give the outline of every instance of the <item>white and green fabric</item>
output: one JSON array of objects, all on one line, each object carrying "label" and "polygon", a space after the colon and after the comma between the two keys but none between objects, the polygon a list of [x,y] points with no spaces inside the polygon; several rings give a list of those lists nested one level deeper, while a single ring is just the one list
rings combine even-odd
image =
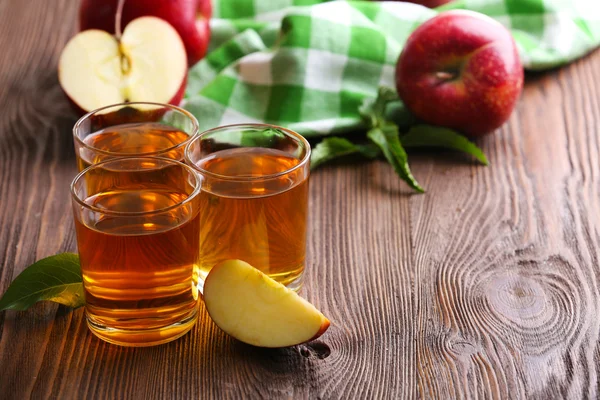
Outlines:
[{"label": "white and green fabric", "polygon": [[404,2],[285,0],[214,0],[211,49],[209,55],[190,70],[185,107],[196,115],[203,129],[240,122],[262,122],[285,126],[309,137],[343,133],[363,127],[358,108],[364,99],[375,96],[380,85],[394,87],[395,63],[409,34],[424,21],[447,9],[468,9],[489,15],[511,30],[519,48],[525,69],[538,70],[559,66],[582,56],[600,44],[600,0],[459,0],[435,10]]}]

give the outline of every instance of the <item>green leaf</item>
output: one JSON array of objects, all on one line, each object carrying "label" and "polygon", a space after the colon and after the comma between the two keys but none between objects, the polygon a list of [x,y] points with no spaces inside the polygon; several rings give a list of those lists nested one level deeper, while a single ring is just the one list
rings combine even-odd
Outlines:
[{"label": "green leaf", "polygon": [[399,101],[395,101],[388,104],[386,111],[386,119],[397,124],[400,131],[405,131],[418,123],[416,116],[410,112],[403,102]]},{"label": "green leaf", "polygon": [[18,310],[25,310],[37,302],[46,300],[58,303],[74,308],[82,307],[85,303],[82,279],[78,255],[71,253],[64,253],[45,258],[36,262],[28,267],[16,277],[0,300],[0,311],[9,309]]},{"label": "green leaf", "polygon": [[408,164],[408,157],[400,141],[398,127],[393,123],[386,123],[378,127],[375,127],[368,131],[367,135],[376,145],[380,147],[384,155],[401,179],[402,179],[412,188],[418,192],[423,193],[424,189],[420,186],[414,177],[413,177]]},{"label": "green leaf", "polygon": [[389,103],[393,101],[398,100],[398,96],[393,89],[386,87],[380,87],[376,99],[369,98],[365,99],[359,109],[360,115],[373,127],[380,125],[385,122],[385,118],[386,108]]},{"label": "green leaf", "polygon": [[482,150],[465,137],[450,129],[441,127],[426,125],[419,125],[411,128],[406,134],[401,137],[400,141],[404,147],[440,147],[459,151],[470,154],[483,164],[488,166],[488,161]]},{"label": "green leaf", "polygon": [[377,157],[380,153],[379,149],[375,146],[371,144],[361,145],[352,143],[352,142],[344,138],[336,137],[329,137],[324,139],[319,143],[315,147],[312,151],[311,158],[311,168],[314,169],[320,165],[333,159],[340,157],[358,153],[367,158],[373,159]]}]

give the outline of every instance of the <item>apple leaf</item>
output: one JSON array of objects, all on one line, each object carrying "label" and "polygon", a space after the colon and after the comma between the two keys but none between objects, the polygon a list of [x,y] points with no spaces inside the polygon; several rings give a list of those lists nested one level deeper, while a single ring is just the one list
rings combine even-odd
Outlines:
[{"label": "apple leaf", "polygon": [[365,99],[359,109],[360,114],[371,126],[375,126],[379,125],[385,121],[385,115],[388,104],[399,99],[397,94],[393,89],[386,87],[380,87],[376,99],[369,98]]},{"label": "apple leaf", "polygon": [[16,277],[0,300],[0,311],[9,309],[18,310],[25,310],[37,302],[42,301],[51,301],[75,308],[82,307],[85,303],[82,278],[78,255],[71,253],[64,253],[45,258],[36,262],[28,267]]},{"label": "apple leaf", "polygon": [[465,137],[452,130],[447,128],[427,125],[418,125],[409,129],[407,133],[400,138],[401,142],[404,147],[438,147],[460,151],[471,155],[484,165],[488,165],[488,161],[485,155],[481,149]]},{"label": "apple leaf", "polygon": [[311,168],[313,169],[324,163],[336,158],[353,154],[359,154],[370,159],[376,158],[380,154],[380,150],[373,144],[355,144],[347,139],[338,137],[329,137],[324,139],[313,148],[311,156]]},{"label": "apple leaf", "polygon": [[391,164],[398,175],[413,189],[420,193],[424,193],[424,189],[420,186],[414,177],[413,177],[408,164],[408,157],[401,143],[398,128],[394,123],[385,123],[369,130],[367,134],[368,138],[374,142],[382,151],[387,160]]},{"label": "apple leaf", "polygon": [[412,175],[408,163],[408,158],[400,140],[399,129],[397,124],[386,120],[386,111],[389,104],[398,100],[398,96],[392,88],[380,87],[376,99],[366,99],[358,110],[360,114],[370,127],[370,129],[367,133],[367,137],[380,148],[384,156],[393,167],[398,176],[402,179],[412,188],[418,192],[423,193],[424,190]]},{"label": "apple leaf", "polygon": [[[471,155],[484,165],[488,165],[488,161],[482,150],[465,137],[450,129],[446,128],[420,124],[416,118],[399,99],[397,93],[392,88],[380,87],[376,98],[365,99],[359,108],[359,112],[368,127],[367,136],[381,151],[361,145],[357,145],[348,140],[335,137],[325,139],[314,148],[311,160],[313,168],[336,157],[352,154],[360,154],[369,158],[374,158],[382,153],[398,175],[402,179],[412,188],[422,194],[424,190],[419,184],[411,173],[405,148],[414,147],[439,147],[461,151]],[[400,130],[408,129],[407,133],[400,137]]]}]

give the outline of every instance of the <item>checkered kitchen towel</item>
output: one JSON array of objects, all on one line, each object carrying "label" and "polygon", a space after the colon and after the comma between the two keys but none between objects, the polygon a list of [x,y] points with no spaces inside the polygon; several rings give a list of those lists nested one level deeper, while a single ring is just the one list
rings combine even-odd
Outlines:
[{"label": "checkered kitchen towel", "polygon": [[[214,0],[213,38],[209,55],[190,71],[185,107],[196,115],[202,128],[244,122],[263,122],[286,126],[308,137],[351,131],[363,126],[357,109],[366,97],[375,97],[379,85],[394,87],[394,68],[402,47],[408,36],[419,24],[437,14],[441,9],[431,10],[418,5],[400,2],[289,0]],[[600,44],[600,0],[457,0],[442,9],[470,9],[489,15],[510,29],[517,43],[525,69],[536,70],[550,68],[569,62],[587,53]]]}]

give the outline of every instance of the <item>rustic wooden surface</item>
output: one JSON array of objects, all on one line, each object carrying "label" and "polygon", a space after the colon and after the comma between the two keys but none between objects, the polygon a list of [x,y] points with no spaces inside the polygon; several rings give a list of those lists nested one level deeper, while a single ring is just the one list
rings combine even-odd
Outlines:
[{"label": "rustic wooden surface", "polygon": [[[202,398],[206,397],[251,398],[598,398],[600,279],[598,266],[600,238],[600,52],[565,68],[529,78],[522,99],[510,122],[495,135],[480,141],[492,164],[483,168],[453,154],[423,153],[411,155],[414,173],[429,193],[413,196],[384,162],[327,167],[314,174],[311,185],[311,227],[307,281],[303,294],[331,317],[333,326],[318,342],[290,349],[263,350],[239,344],[219,331],[202,311],[201,321],[190,334],[171,344],[145,349],[120,348],[99,341],[87,331],[82,312],[43,303],[28,311],[0,313],[0,398]],[[70,130],[75,119],[58,86],[56,73],[57,55],[74,30],[77,2],[70,0],[2,0],[0,8],[0,293],[30,262],[59,252],[77,250],[67,187],[76,172]]]}]

